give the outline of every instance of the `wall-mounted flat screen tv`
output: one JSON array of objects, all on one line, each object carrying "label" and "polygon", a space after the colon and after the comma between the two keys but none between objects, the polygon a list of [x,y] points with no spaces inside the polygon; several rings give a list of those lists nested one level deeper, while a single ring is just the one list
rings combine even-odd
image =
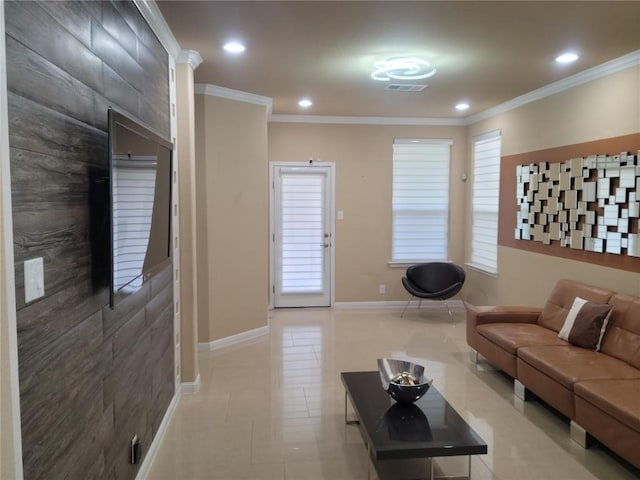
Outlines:
[{"label": "wall-mounted flat screen tv", "polygon": [[111,198],[111,274],[110,305],[112,309],[124,297],[138,291],[151,276],[171,263],[171,209],[172,187],[172,144],[141,123],[109,107],[108,113]]}]

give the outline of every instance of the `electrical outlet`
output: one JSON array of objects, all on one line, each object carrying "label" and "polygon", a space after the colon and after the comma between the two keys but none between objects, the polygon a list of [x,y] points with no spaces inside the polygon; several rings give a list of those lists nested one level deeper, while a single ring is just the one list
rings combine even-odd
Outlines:
[{"label": "electrical outlet", "polygon": [[385,294],[386,292],[386,285],[384,284],[380,284],[379,287],[379,293],[381,294]]},{"label": "electrical outlet", "polygon": [[40,257],[24,261],[24,281],[25,303],[28,303],[45,295],[44,286],[44,279],[43,258]]}]

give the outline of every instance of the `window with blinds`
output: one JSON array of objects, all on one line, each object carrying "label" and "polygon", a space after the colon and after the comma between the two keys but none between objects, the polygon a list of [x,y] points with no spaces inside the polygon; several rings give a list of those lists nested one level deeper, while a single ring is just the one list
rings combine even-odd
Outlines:
[{"label": "window with blinds", "polygon": [[281,213],[280,217],[282,238],[281,279],[281,285],[282,293],[300,293],[321,292],[323,288],[323,243],[324,224],[323,193],[325,179],[323,174],[293,174],[281,173]]},{"label": "window with blinds", "polygon": [[416,263],[424,261],[443,260],[448,259],[449,189],[451,140],[422,140],[395,139],[393,147],[392,222],[392,263]]},{"label": "window with blinds", "polygon": [[497,273],[497,248],[498,226],[499,198],[500,159],[501,151],[501,137],[499,131],[489,133],[475,138],[473,143],[474,147],[473,154],[474,166],[473,177],[472,217],[471,264],[480,269],[492,273]]}]

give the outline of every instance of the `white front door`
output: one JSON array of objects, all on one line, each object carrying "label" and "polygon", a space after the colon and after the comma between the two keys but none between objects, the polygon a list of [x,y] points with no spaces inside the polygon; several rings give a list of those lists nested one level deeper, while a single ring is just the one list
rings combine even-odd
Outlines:
[{"label": "white front door", "polygon": [[322,307],[331,305],[333,237],[332,233],[333,173],[333,165],[324,163],[319,165],[283,164],[272,164],[271,172],[272,178],[272,298],[274,307]]}]

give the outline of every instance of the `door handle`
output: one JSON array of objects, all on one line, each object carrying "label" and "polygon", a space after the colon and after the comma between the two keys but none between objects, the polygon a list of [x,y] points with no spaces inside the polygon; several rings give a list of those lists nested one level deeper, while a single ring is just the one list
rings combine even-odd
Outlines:
[{"label": "door handle", "polygon": [[319,246],[326,248],[327,248],[331,245],[329,244],[322,244]]}]

